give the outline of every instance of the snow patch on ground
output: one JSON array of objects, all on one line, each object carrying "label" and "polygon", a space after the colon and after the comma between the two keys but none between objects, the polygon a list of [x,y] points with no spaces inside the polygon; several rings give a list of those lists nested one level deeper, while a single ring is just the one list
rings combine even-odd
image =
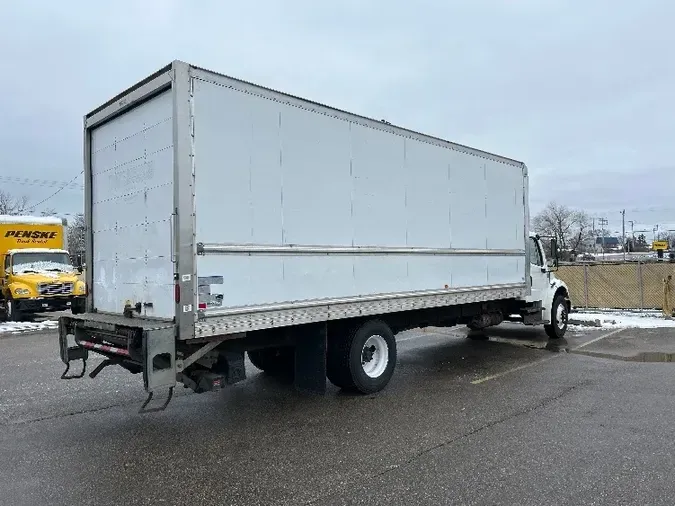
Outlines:
[{"label": "snow patch on ground", "polygon": [[640,312],[620,311],[586,311],[578,313],[571,313],[569,316],[571,327],[583,327],[574,323],[576,321],[591,324],[595,323],[595,325],[587,325],[592,327],[611,328],[670,328],[675,327],[675,320],[668,320],[664,318],[661,312],[649,311]]},{"label": "snow patch on ground", "polygon": [[48,321],[34,322],[4,322],[0,321],[0,334],[6,333],[15,334],[38,331],[51,330],[58,328],[58,320],[46,320]]}]

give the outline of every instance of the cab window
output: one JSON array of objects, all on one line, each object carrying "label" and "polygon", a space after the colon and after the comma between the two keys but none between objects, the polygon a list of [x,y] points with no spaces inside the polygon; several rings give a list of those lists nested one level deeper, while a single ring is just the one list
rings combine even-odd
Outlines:
[{"label": "cab window", "polygon": [[543,266],[543,261],[539,245],[537,240],[533,238],[530,238],[530,257],[531,263],[537,266]]}]

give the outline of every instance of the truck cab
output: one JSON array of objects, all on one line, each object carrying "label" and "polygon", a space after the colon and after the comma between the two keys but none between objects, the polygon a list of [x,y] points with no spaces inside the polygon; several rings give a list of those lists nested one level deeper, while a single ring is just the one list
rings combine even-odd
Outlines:
[{"label": "truck cab", "polygon": [[547,334],[552,338],[562,338],[566,332],[568,316],[571,310],[571,302],[567,285],[553,274],[558,269],[557,250],[557,244],[555,239],[551,239],[550,248],[553,258],[547,259],[542,239],[538,234],[530,234],[528,245],[529,249],[531,295],[527,298],[528,302],[534,303],[541,302],[541,319]]},{"label": "truck cab", "polygon": [[7,318],[11,321],[20,321],[26,314],[70,309],[75,314],[84,312],[85,285],[79,278],[78,269],[72,265],[68,252],[60,249],[37,248],[8,250],[4,256],[0,276],[2,280],[2,297]]},{"label": "truck cab", "polygon": [[75,314],[84,312],[86,295],[85,283],[81,281],[79,269],[73,265],[66,247],[66,223],[61,218],[52,217],[10,216],[0,215],[0,311],[9,321],[20,321],[26,314],[70,309]]}]

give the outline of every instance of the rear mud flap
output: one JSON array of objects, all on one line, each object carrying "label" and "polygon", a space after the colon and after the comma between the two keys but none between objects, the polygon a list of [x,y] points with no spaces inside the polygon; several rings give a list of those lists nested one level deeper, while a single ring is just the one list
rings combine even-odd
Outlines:
[{"label": "rear mud flap", "polygon": [[295,388],[302,392],[323,395],[327,392],[326,381],[327,326],[325,324],[312,325],[304,326],[298,330],[297,341],[295,347]]}]

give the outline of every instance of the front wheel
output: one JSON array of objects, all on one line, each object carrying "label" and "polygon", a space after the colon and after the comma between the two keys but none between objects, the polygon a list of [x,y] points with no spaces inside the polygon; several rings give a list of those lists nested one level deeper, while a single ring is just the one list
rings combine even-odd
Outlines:
[{"label": "front wheel", "polygon": [[555,297],[551,310],[551,324],[544,326],[546,333],[550,339],[559,339],[563,338],[566,332],[568,324],[568,311],[565,299],[561,294]]},{"label": "front wheel", "polygon": [[77,299],[72,301],[71,306],[71,313],[74,315],[81,314],[85,313],[86,306],[85,305],[85,300],[84,300]]},{"label": "front wheel", "polygon": [[21,312],[18,307],[18,305],[13,299],[9,298],[5,301],[6,315],[7,321],[18,322],[22,321],[23,317]]},{"label": "front wheel", "polygon": [[395,336],[387,324],[379,320],[371,320],[353,329],[345,336],[334,336],[329,341],[327,357],[327,378],[335,385],[343,389],[356,391],[365,394],[375,393],[386,387],[394,372],[397,357]]}]

